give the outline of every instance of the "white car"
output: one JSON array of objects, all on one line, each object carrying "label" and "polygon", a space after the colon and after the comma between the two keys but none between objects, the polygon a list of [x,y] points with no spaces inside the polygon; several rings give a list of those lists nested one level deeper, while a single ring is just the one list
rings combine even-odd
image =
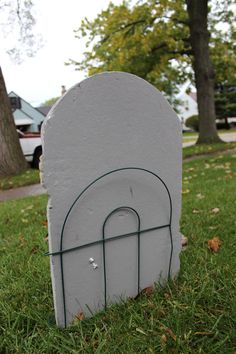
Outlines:
[{"label": "white car", "polygon": [[40,156],[42,155],[42,145],[40,133],[24,132],[19,131],[21,130],[17,130],[22,150],[25,157],[28,162],[32,164],[32,168],[33,167],[38,169]]}]

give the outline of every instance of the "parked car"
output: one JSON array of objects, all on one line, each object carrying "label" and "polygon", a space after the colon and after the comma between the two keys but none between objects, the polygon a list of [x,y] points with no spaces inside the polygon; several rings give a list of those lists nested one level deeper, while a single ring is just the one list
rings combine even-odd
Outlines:
[{"label": "parked car", "polygon": [[25,157],[28,162],[32,164],[32,167],[37,168],[39,167],[39,161],[40,157],[42,154],[42,146],[41,137],[40,133],[24,132],[17,130],[22,150]]}]

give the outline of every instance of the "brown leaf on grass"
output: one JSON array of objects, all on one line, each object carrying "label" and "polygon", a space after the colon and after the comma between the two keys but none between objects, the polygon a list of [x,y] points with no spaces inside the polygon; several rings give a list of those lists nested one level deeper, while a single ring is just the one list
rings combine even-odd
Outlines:
[{"label": "brown leaf on grass", "polygon": [[167,293],[164,293],[164,296],[166,300],[172,299],[171,298],[171,294]]},{"label": "brown leaf on grass", "polygon": [[177,340],[177,337],[170,328],[166,328],[165,330],[168,335],[175,341]]},{"label": "brown leaf on grass", "polygon": [[24,223],[28,223],[29,222],[28,219],[21,218],[23,219],[20,220]]},{"label": "brown leaf on grass", "polygon": [[200,198],[200,200],[205,198],[205,196],[200,193],[199,192],[196,196],[199,200]]},{"label": "brown leaf on grass", "polygon": [[166,344],[167,340],[167,338],[165,334],[163,334],[162,336],[161,334],[160,341],[162,346],[164,346]]},{"label": "brown leaf on grass", "polygon": [[182,247],[186,247],[188,243],[188,238],[183,235],[181,235],[181,243]]},{"label": "brown leaf on grass", "polygon": [[148,335],[140,328],[136,328],[136,331],[144,335]]},{"label": "brown leaf on grass", "polygon": [[215,334],[212,332],[195,332],[194,335],[197,335],[210,336]]},{"label": "brown leaf on grass", "polygon": [[216,208],[212,208],[211,211],[211,213],[216,214],[220,212],[220,210],[217,206]]},{"label": "brown leaf on grass", "polygon": [[190,190],[188,189],[184,189],[186,190],[182,190],[182,194],[186,194],[190,193]]},{"label": "brown leaf on grass", "polygon": [[23,235],[21,233],[19,236],[20,246],[25,246],[26,242],[26,241]]},{"label": "brown leaf on grass", "polygon": [[191,172],[195,170],[192,166],[191,168],[186,169],[186,172]]},{"label": "brown leaf on grass", "polygon": [[48,242],[48,234],[47,234],[44,239],[45,242]]},{"label": "brown leaf on grass", "polygon": [[47,220],[43,220],[41,223],[45,226],[48,226],[48,221]]},{"label": "brown leaf on grass", "polygon": [[80,312],[75,316],[77,320],[81,321],[85,319],[84,313],[82,312]]},{"label": "brown leaf on grass", "polygon": [[36,246],[32,248],[30,252],[32,254],[34,254],[38,252],[39,250],[40,249]]},{"label": "brown leaf on grass", "polygon": [[149,286],[149,287],[144,288],[141,292],[142,295],[149,296],[152,294],[154,289],[153,286]]},{"label": "brown leaf on grass", "polygon": [[174,348],[170,348],[172,349],[169,349],[167,354],[172,354],[176,353],[176,350]]},{"label": "brown leaf on grass", "polygon": [[219,251],[221,244],[222,243],[220,239],[218,238],[220,237],[215,237],[212,239],[208,240],[208,248],[212,251],[216,253]]},{"label": "brown leaf on grass", "polygon": [[153,293],[154,287],[152,286],[150,286],[145,288],[143,289],[142,289],[140,293],[134,297],[134,300],[138,299],[139,297],[143,295],[147,297],[151,295]]}]

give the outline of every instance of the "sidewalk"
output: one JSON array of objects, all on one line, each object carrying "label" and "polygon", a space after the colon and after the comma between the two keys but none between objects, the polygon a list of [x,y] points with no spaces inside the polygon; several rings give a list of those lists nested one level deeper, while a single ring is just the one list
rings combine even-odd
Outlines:
[{"label": "sidewalk", "polygon": [[0,191],[0,202],[3,202],[7,200],[22,198],[30,196],[35,196],[43,194],[46,194],[46,190],[39,184],[34,184],[36,185],[32,185],[16,188],[4,191]]},{"label": "sidewalk", "polygon": [[[220,133],[219,135],[222,140],[226,142],[232,142],[236,141],[236,133]],[[183,147],[186,147],[194,145],[196,142],[196,138],[192,137],[194,138],[190,141],[186,142],[183,141]],[[191,139],[188,137],[183,137],[183,140]]]}]

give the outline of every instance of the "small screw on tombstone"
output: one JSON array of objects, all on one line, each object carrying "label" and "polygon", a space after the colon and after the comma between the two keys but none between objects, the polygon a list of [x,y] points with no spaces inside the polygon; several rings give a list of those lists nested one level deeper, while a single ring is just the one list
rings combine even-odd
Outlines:
[{"label": "small screw on tombstone", "polygon": [[94,261],[92,264],[94,270],[98,268],[98,266]]},{"label": "small screw on tombstone", "polygon": [[98,268],[98,266],[95,262],[95,260],[91,257],[90,259],[89,257],[89,262],[92,266],[94,270]]}]

